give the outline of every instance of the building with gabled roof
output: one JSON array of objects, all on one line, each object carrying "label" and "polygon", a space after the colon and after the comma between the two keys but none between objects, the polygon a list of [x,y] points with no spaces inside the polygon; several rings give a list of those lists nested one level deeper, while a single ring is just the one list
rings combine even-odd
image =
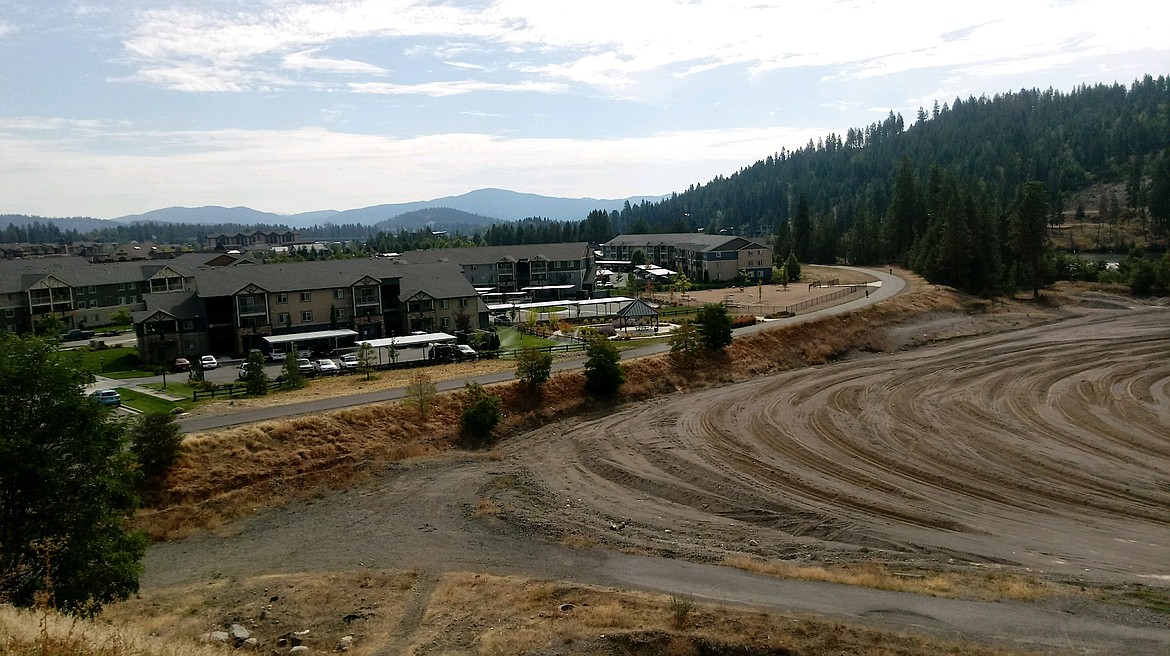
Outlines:
[{"label": "building with gabled roof", "polygon": [[454,262],[460,265],[463,275],[474,287],[501,293],[522,291],[527,288],[534,292],[544,288],[559,288],[565,297],[585,298],[592,285],[592,254],[586,242],[533,244],[436,249],[409,251],[396,255],[396,259],[407,263]]},{"label": "building with gabled roof", "polygon": [[683,273],[689,278],[700,281],[727,281],[740,277],[769,279],[771,275],[773,255],[772,249],[758,242],[737,236],[696,233],[668,233],[664,234],[626,234],[616,236],[601,246],[606,260],[632,261],[635,252],[641,251],[649,263]]}]

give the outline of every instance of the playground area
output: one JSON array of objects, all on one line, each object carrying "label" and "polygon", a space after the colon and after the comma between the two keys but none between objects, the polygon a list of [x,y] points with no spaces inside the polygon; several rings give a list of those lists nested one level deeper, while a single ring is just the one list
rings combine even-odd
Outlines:
[{"label": "playground area", "polygon": [[655,303],[699,306],[709,303],[725,304],[734,314],[766,316],[784,312],[799,313],[805,309],[823,307],[829,303],[847,300],[867,290],[863,287],[877,285],[876,277],[858,272],[830,267],[806,266],[802,272],[802,279],[784,286],[776,284],[748,285],[737,287],[693,291],[683,294],[664,292],[654,292],[653,297]]}]

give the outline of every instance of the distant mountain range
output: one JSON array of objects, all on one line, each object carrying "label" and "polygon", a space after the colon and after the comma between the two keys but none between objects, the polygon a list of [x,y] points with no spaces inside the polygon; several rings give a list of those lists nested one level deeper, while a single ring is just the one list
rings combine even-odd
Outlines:
[{"label": "distant mountain range", "polygon": [[[439,215],[413,214],[420,211],[447,208],[459,211],[464,223],[487,224],[495,220],[511,221],[534,217],[565,221],[581,221],[593,210],[621,210],[628,201],[632,205],[663,200],[664,196],[640,196],[622,199],[564,198],[544,196],[498,189],[480,189],[460,195],[424,201],[381,205],[347,210],[322,210],[286,215],[260,211],[245,207],[208,206],[195,208],[172,207],[106,220],[87,217],[53,218],[22,215],[0,215],[0,229],[10,224],[21,226],[50,221],[63,230],[72,229],[87,231],[108,227],[113,223],[124,224],[138,222],[203,224],[279,224],[299,228],[327,223],[371,225],[380,224],[389,230],[417,227],[434,222]],[[413,215],[401,222],[393,220],[403,215]]]}]

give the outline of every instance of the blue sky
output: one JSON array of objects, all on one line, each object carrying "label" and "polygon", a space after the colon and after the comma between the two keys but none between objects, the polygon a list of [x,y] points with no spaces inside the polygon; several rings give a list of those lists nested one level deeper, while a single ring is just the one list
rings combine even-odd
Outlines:
[{"label": "blue sky", "polygon": [[735,171],[784,148],[881,120],[892,109],[911,121],[918,107],[1026,87],[1061,89],[1170,73],[1170,7],[1128,0],[981,1],[971,2],[704,0],[458,0],[419,2],[400,0],[94,0],[0,0],[0,213],[113,217],[169,206],[238,205],[284,213],[430,199],[489,186],[554,196],[607,198],[667,194]]}]

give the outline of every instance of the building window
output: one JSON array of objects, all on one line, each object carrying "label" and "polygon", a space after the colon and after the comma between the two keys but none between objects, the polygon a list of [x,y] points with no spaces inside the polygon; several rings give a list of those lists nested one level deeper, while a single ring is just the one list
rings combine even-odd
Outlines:
[{"label": "building window", "polygon": [[334,300],[344,300],[344,289],[333,289],[333,296]]},{"label": "building window", "polygon": [[15,314],[15,312],[13,308],[6,308],[5,311],[5,317],[8,318],[14,318]]},{"label": "building window", "polygon": [[313,314],[311,310],[301,311],[301,319],[302,323],[309,323],[313,321]]},{"label": "building window", "polygon": [[336,315],[337,319],[344,319],[346,316],[346,310],[343,308],[337,308],[336,311]]},{"label": "building window", "polygon": [[441,320],[441,326],[445,329],[449,329],[451,325],[450,317],[443,317]]},{"label": "building window", "polygon": [[440,309],[449,309],[449,300],[447,299],[442,299],[440,302]]},{"label": "building window", "polygon": [[124,283],[118,283],[117,288],[117,290],[121,291],[124,290]]},{"label": "building window", "polygon": [[92,294],[96,293],[96,287],[94,286],[90,286],[88,289],[89,293]]},{"label": "building window", "polygon": [[89,301],[89,306],[90,308],[94,308],[98,306],[98,302],[96,300],[93,300]]},{"label": "building window", "polygon": [[300,302],[307,303],[311,301],[311,292],[307,291],[301,291],[300,294]]},{"label": "building window", "polygon": [[469,304],[469,300],[466,298],[461,298],[460,301],[460,307],[463,308],[467,308]]},{"label": "building window", "polygon": [[278,323],[284,325],[291,323],[290,314],[286,312],[281,312],[283,313],[278,313],[277,318]]},{"label": "building window", "polygon": [[187,331],[194,330],[194,321],[189,319],[185,319],[182,323],[182,330]]},{"label": "building window", "polygon": [[277,294],[277,304],[288,304],[288,294],[283,292]]}]

